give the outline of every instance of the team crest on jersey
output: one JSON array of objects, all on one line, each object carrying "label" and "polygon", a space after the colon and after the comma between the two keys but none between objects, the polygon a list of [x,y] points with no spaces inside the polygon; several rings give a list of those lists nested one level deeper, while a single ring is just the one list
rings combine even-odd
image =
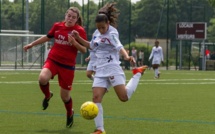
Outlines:
[{"label": "team crest on jersey", "polygon": [[109,57],[105,57],[108,59],[108,63],[112,61],[113,59],[111,56],[111,54]]},{"label": "team crest on jersey", "polygon": [[106,40],[106,38],[102,38],[101,41],[103,44]]},{"label": "team crest on jersey", "polygon": [[97,41],[96,43],[95,41],[94,46],[97,47],[98,45]]},{"label": "team crest on jersey", "polygon": [[101,43],[110,44],[111,44],[110,40],[107,38],[102,38],[101,41]]},{"label": "team crest on jersey", "polygon": [[96,36],[94,36],[93,39],[94,41],[96,38]]}]

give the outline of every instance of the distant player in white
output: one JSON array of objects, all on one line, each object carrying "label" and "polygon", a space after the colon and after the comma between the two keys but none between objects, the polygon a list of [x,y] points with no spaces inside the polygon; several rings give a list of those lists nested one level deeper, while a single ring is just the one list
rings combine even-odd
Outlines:
[{"label": "distant player in white", "polygon": [[136,89],[140,79],[147,66],[138,67],[132,70],[133,76],[126,85],[126,80],[124,72],[121,67],[119,57],[120,59],[120,53],[124,58],[124,60],[130,61],[134,63],[136,62],[133,56],[129,56],[120,41],[118,32],[115,27],[116,25],[116,20],[118,16],[114,7],[115,3],[107,4],[99,10],[99,14],[96,17],[95,21],[97,29],[94,33],[91,42],[83,41],[80,36],[76,36],[76,32],[74,37],[84,45],[95,51],[96,59],[95,65],[96,69],[95,70],[95,74],[93,84],[93,102],[96,103],[99,109],[99,112],[97,116],[94,120],[95,121],[96,129],[92,134],[105,134],[103,115],[103,108],[101,103],[104,95],[109,87],[111,86],[114,88],[115,92],[120,100],[124,102],[129,100],[132,95]]},{"label": "distant player in white", "polygon": [[163,63],[164,60],[163,55],[163,51],[161,46],[159,46],[159,42],[157,41],[155,41],[155,45],[152,49],[149,59],[150,62],[151,58],[153,58],[152,62],[152,66],[154,70],[155,76],[154,78],[156,79],[160,77],[160,74],[159,69],[158,69],[161,62]]}]

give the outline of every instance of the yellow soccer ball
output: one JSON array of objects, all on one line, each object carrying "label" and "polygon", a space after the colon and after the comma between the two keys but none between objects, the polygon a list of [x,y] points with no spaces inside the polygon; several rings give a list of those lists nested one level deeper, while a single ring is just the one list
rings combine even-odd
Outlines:
[{"label": "yellow soccer ball", "polygon": [[94,119],[98,114],[99,110],[97,105],[93,102],[89,101],[86,102],[81,105],[80,112],[81,116],[85,119],[90,120]]}]

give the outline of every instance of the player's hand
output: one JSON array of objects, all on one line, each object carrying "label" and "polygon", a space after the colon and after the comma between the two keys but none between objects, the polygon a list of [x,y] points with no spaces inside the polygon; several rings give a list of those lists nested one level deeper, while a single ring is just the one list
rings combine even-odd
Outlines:
[{"label": "player's hand", "polygon": [[164,61],[161,61],[161,64],[164,65]]},{"label": "player's hand", "polygon": [[84,59],[86,60],[84,61],[88,62],[90,59],[90,57],[88,57]]},{"label": "player's hand", "polygon": [[25,45],[23,48],[25,52],[28,52],[26,51],[34,46],[31,44],[27,44],[29,45]]},{"label": "player's hand", "polygon": [[76,42],[76,41],[72,34],[69,34],[68,37],[68,41],[70,44],[71,45],[75,44]]},{"label": "player's hand", "polygon": [[72,31],[72,36],[77,39],[78,37],[79,39],[79,33],[75,30]]},{"label": "player's hand", "polygon": [[130,61],[132,63],[136,63],[136,61],[134,57],[132,56],[128,56],[130,57],[125,58],[125,60]]}]

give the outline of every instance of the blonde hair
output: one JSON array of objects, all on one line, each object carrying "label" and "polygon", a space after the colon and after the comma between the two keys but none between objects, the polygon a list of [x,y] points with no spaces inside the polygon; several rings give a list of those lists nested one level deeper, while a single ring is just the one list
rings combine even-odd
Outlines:
[{"label": "blonde hair", "polygon": [[77,13],[77,15],[78,19],[76,23],[81,26],[83,26],[83,22],[82,17],[80,11],[77,7],[71,7],[66,11],[66,15],[70,9],[72,11],[76,13]]}]

